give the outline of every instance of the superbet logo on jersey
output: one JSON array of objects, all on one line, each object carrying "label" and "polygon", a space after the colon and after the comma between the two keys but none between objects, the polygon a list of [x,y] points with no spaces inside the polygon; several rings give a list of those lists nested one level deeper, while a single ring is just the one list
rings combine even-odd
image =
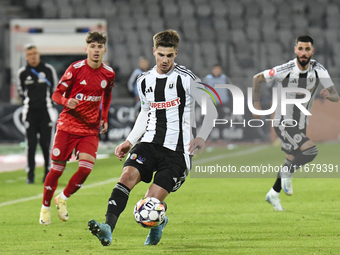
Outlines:
[{"label": "superbet logo on jersey", "polygon": [[180,105],[180,98],[176,98],[176,99],[164,102],[150,102],[150,107],[152,108],[161,109],[165,109],[174,107]]},{"label": "superbet logo on jersey", "polygon": [[101,100],[101,96],[93,96],[85,95],[81,93],[78,93],[75,98],[80,101],[88,101],[97,102]]}]

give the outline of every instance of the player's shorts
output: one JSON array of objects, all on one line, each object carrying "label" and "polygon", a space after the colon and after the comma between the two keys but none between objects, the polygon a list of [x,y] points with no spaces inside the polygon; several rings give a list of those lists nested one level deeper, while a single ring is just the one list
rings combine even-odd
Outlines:
[{"label": "player's shorts", "polygon": [[98,149],[99,137],[95,135],[83,136],[75,135],[59,130],[55,133],[54,143],[51,155],[51,159],[57,161],[68,161],[70,158],[74,149],[75,149],[75,155],[77,156],[81,153],[86,153],[91,155],[96,159],[97,149]]},{"label": "player's shorts", "polygon": [[191,160],[192,156],[171,150],[156,144],[143,142],[134,146],[129,153],[123,167],[132,166],[139,170],[142,182],[150,183],[154,172],[156,172],[154,176],[154,183],[159,186],[170,192],[174,192],[179,189],[184,182],[191,168]]},{"label": "player's shorts", "polygon": [[274,127],[275,131],[282,142],[282,149],[285,153],[290,154],[295,156],[296,154],[300,152],[300,148],[306,141],[311,140],[305,135],[306,133],[306,128],[302,130],[298,129],[297,127],[291,126],[286,125],[286,127],[281,125],[277,127]]}]

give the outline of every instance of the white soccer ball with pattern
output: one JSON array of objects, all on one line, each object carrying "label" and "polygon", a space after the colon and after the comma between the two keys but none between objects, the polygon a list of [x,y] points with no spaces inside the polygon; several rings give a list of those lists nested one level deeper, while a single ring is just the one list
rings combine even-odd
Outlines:
[{"label": "white soccer ball with pattern", "polygon": [[165,217],[165,205],[156,198],[152,197],[147,197],[138,201],[135,206],[134,211],[134,217],[137,223],[143,227],[146,228],[153,228],[159,226],[164,221]]}]

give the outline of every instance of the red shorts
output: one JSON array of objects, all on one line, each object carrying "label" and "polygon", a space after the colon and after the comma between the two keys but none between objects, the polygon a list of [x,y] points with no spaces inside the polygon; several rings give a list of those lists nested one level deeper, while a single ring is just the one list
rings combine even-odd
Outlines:
[{"label": "red shorts", "polygon": [[96,159],[97,149],[98,149],[99,137],[94,135],[86,136],[82,136],[70,134],[61,130],[57,130],[56,135],[55,133],[54,143],[51,155],[51,159],[57,161],[66,161],[70,159],[73,150],[75,149],[75,155],[77,156],[81,153],[86,153],[91,155]]}]

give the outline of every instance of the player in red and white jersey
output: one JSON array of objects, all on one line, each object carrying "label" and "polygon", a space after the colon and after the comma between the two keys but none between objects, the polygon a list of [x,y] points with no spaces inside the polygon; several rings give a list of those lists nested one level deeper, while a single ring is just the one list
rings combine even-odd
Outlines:
[{"label": "player in red and white jersey", "polygon": [[[114,72],[112,68],[103,63],[96,69],[91,68],[87,59],[76,62],[69,66],[59,83],[56,92],[53,96],[53,100],[60,104],[65,105],[68,99],[72,98],[78,101],[76,109],[72,109],[65,106],[59,117],[57,129],[73,134],[80,135],[97,135],[99,131],[99,113],[101,99],[103,102],[103,108],[102,121],[106,123],[107,121],[107,115],[111,98],[111,92],[114,76]],[[61,96],[65,92],[65,97]]]},{"label": "player in red and white jersey", "polygon": [[51,169],[45,180],[43,199],[39,223],[46,225],[51,224],[51,220],[50,203],[57,187],[58,181],[74,149],[79,160],[79,166],[78,170],[71,178],[68,184],[61,194],[54,199],[58,209],[58,216],[63,221],[68,220],[68,214],[66,204],[66,200],[80,188],[92,170],[95,161],[99,139],[98,135],[106,132],[108,127],[107,120],[108,113],[111,101],[111,91],[114,84],[115,73],[112,68],[102,63],[102,58],[106,51],[106,36],[97,31],[89,33],[86,39],[87,44],[85,51],[87,54],[87,59],[75,62],[68,67],[58,84],[57,88],[52,96],[53,101],[65,107],[59,117],[57,125],[57,130],[51,155],[52,163]]}]

